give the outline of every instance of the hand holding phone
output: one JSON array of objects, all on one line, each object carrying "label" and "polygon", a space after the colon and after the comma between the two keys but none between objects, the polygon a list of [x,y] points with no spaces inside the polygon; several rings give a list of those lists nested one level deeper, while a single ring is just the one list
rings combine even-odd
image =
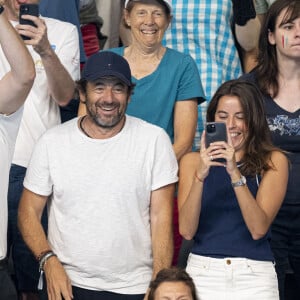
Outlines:
[{"label": "hand holding phone", "polygon": [[[210,144],[214,142],[223,141],[227,142],[227,133],[226,124],[222,122],[208,122],[206,125],[205,143],[206,147],[207,148],[208,148]],[[214,159],[215,161],[224,162],[225,162],[225,159],[220,158],[218,159]]]},{"label": "hand holding phone", "polygon": [[[30,15],[38,17],[39,15],[39,8],[38,4],[22,4],[20,5],[19,18],[19,24],[24,25],[28,25],[32,26],[37,27],[35,23],[33,21],[25,19],[23,19],[22,15]],[[23,40],[30,40],[30,37],[22,35],[21,36]]]}]

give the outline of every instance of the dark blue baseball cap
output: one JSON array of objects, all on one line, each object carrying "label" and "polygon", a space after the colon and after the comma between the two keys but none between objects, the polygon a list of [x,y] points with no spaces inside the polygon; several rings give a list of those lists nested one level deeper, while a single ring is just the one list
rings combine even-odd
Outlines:
[{"label": "dark blue baseball cap", "polygon": [[116,77],[124,82],[128,86],[132,86],[131,75],[131,71],[128,62],[121,56],[113,52],[107,51],[101,51],[90,56],[85,64],[83,69],[81,78],[90,81],[94,81],[102,77],[108,76],[112,76]]}]

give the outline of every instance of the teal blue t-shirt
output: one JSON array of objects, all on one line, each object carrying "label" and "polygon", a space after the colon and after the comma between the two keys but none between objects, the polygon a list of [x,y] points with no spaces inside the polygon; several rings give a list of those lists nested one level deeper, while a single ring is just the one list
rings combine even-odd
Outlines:
[{"label": "teal blue t-shirt", "polygon": [[[197,67],[194,61],[190,55],[181,53],[177,51],[168,48],[156,70],[151,74],[139,80],[132,76],[132,82],[136,84],[135,88],[126,112],[129,115],[137,117],[156,125],[166,130],[172,141],[174,137],[174,107],[176,101],[182,101],[194,98],[200,103],[204,101],[204,94]],[[108,49],[124,57],[124,47],[118,48]]]}]

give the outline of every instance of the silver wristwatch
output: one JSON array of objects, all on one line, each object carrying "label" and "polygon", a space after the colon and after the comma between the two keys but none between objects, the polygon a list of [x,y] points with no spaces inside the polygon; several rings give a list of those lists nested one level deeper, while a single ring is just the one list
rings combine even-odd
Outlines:
[{"label": "silver wristwatch", "polygon": [[232,186],[233,188],[246,185],[246,178],[243,176],[241,176],[240,180],[236,182],[232,182]]}]

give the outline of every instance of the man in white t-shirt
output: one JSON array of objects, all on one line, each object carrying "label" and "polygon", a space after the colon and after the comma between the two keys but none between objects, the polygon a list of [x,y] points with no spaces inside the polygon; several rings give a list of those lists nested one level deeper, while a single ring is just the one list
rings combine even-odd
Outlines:
[{"label": "man in white t-shirt", "polygon": [[[80,74],[78,33],[75,25],[49,18],[29,16],[23,16],[28,20],[32,20],[37,27],[19,24],[19,14],[20,4],[39,4],[38,0],[19,1],[15,0],[6,0],[4,6],[4,12],[18,33],[28,37],[24,42],[30,53],[35,64],[36,76],[34,83],[25,103],[23,115],[16,143],[10,174],[8,196],[8,247],[12,246],[12,254],[17,285],[17,289],[21,292],[37,292],[38,274],[38,265],[31,253],[26,247],[17,229],[17,209],[23,187],[23,180],[32,150],[37,140],[45,131],[61,122],[59,110],[59,106],[67,105],[73,97],[75,89],[74,80],[78,79]],[[7,60],[0,48],[0,77],[11,69]]]},{"label": "man in white t-shirt", "polygon": [[[45,273],[49,298],[70,300],[73,294],[75,299],[123,299],[134,300],[143,299],[151,280],[161,268],[170,266],[173,252],[172,235],[172,205],[178,168],[176,159],[169,137],[163,129],[139,119],[125,114],[128,102],[134,86],[131,81],[131,72],[127,62],[123,57],[111,52],[105,51],[93,55],[88,59],[78,85],[81,101],[85,103],[87,108],[87,115],[60,125],[47,131],[37,143],[29,164],[24,182],[24,190],[19,209],[19,225],[23,238],[38,260],[41,268]],[[40,216],[47,203],[49,218],[47,239],[40,222]]]},{"label": "man in white t-shirt", "polygon": [[17,300],[17,294],[14,286],[8,273],[7,266],[7,196],[9,175],[9,171],[14,149],[15,142],[22,115],[23,108],[23,104],[32,86],[35,75],[34,64],[28,51],[19,36],[6,18],[2,1],[0,1],[0,43],[3,53],[7,60],[11,70],[0,76],[0,175],[0,267],[0,298],[7,300]]}]

